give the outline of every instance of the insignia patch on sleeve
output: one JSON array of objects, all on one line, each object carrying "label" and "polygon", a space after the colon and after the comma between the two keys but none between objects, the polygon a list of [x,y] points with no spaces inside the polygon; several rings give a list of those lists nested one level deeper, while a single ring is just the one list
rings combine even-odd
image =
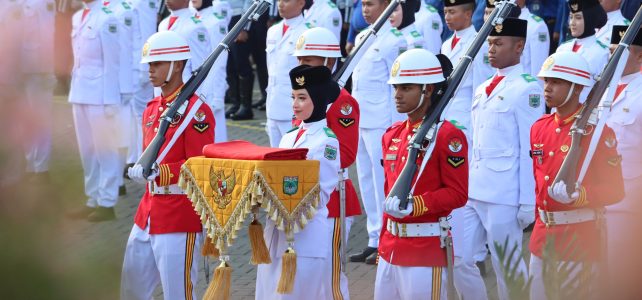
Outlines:
[{"label": "insignia patch on sleeve", "polygon": [[455,137],[455,138],[450,139],[448,147],[454,153],[461,151],[462,147],[463,147],[462,142],[460,139]]},{"label": "insignia patch on sleeve", "polygon": [[339,18],[333,18],[332,23],[333,21],[333,26],[339,26]]},{"label": "insignia patch on sleeve", "polygon": [[351,126],[355,123],[355,119],[353,118],[340,118],[338,119],[340,124],[341,125],[346,128]]},{"label": "insignia patch on sleeve", "polygon": [[542,42],[545,42],[547,39],[547,34],[543,32],[541,33],[539,33],[538,36],[538,40]]},{"label": "insignia patch on sleeve", "polygon": [[448,164],[455,168],[459,167],[460,166],[465,163],[465,158],[460,156],[448,156],[447,160]]},{"label": "insignia patch on sleeve", "polygon": [[194,129],[200,133],[202,133],[209,128],[209,123],[195,123],[193,126]]},{"label": "insignia patch on sleeve", "polygon": [[205,34],[202,32],[198,32],[197,35],[198,39],[200,42],[204,42],[205,40]]},{"label": "insignia patch on sleeve", "polygon": [[125,18],[124,20],[124,24],[127,26],[131,26],[132,24],[132,19],[130,18]]},{"label": "insignia patch on sleeve", "polygon": [[432,22],[432,29],[434,30],[438,30],[439,28],[439,23],[437,22]]},{"label": "insignia patch on sleeve", "polygon": [[529,106],[536,108],[540,106],[541,100],[541,96],[538,94],[530,94],[529,97]]},{"label": "insignia patch on sleeve", "polygon": [[112,33],[116,33],[117,31],[117,25],[115,24],[109,24],[108,27],[108,31]]},{"label": "insignia patch on sleeve", "polygon": [[617,146],[617,140],[613,137],[608,137],[610,138],[606,138],[604,142],[605,142],[606,147],[611,148],[615,148],[613,147]]},{"label": "insignia patch on sleeve", "polygon": [[329,145],[326,145],[325,148],[324,153],[324,157],[328,159],[329,160],[336,160],[337,152],[337,148],[333,146]]},{"label": "insignia patch on sleeve", "polygon": [[608,164],[614,167],[616,167],[620,164],[622,159],[621,155],[617,155],[617,156],[609,158],[607,161]]}]

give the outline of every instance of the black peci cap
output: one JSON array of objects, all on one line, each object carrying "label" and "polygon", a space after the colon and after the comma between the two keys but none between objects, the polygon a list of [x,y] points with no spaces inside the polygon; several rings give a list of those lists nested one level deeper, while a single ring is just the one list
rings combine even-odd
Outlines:
[{"label": "black peci cap", "polygon": [[[626,32],[629,26],[625,25],[614,25],[612,29],[611,39],[610,43],[613,44],[619,44],[621,40]],[[642,46],[642,31],[638,31],[638,32],[631,45]]]},{"label": "black peci cap", "polygon": [[527,26],[528,22],[525,20],[514,18],[506,18],[502,24],[496,25],[490,33],[490,36],[505,36],[526,38],[527,32]]},{"label": "black peci cap", "polygon": [[444,0],[444,6],[446,7],[455,6],[472,3],[473,4],[477,3],[476,2],[475,0]]}]

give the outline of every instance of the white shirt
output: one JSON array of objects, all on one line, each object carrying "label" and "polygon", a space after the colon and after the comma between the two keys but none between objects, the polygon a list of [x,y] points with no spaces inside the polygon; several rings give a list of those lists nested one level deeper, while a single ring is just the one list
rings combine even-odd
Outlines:
[{"label": "white shirt", "polygon": [[420,10],[415,13],[415,23],[417,30],[423,36],[426,45],[425,49],[429,50],[434,54],[439,54],[442,42],[441,35],[443,31],[443,24],[440,16],[436,8],[428,4],[422,3]]},{"label": "white shirt", "polygon": [[[198,12],[200,18],[209,32],[209,38],[212,50],[216,48],[228,32],[227,27],[228,24],[226,14],[228,13],[223,13],[224,9],[225,9],[223,5],[218,5],[205,8]],[[223,50],[217,59],[209,73],[207,79],[209,82],[212,93],[212,105],[215,110],[224,109],[224,99],[227,88],[228,88],[227,81],[222,79],[226,78],[226,69],[228,57],[228,52]],[[215,1],[219,3],[228,3],[224,1]]]},{"label": "white shirt", "polygon": [[131,6],[128,1],[122,0],[111,0],[108,6],[114,13],[120,24],[120,29],[118,33],[120,46],[120,59],[121,67],[119,70],[120,89],[121,94],[130,94],[134,92],[134,76],[137,76],[138,62],[134,63],[133,48],[133,26],[135,15]]},{"label": "white shirt", "polygon": [[492,78],[486,81],[477,88],[472,106],[472,128],[473,134],[472,155],[470,164],[469,187],[469,197],[476,200],[505,205],[516,206],[524,204],[535,205],[535,184],[533,176],[532,160],[529,156],[530,146],[530,127],[544,112],[544,102],[543,91],[536,78],[528,74],[524,74],[522,65],[518,64],[501,70],[497,70],[498,75],[505,76],[493,90],[489,96],[486,95],[486,87],[491,83]]},{"label": "white shirt", "polygon": [[538,74],[543,63],[549,55],[550,42],[548,28],[543,19],[538,16],[531,13],[528,8],[524,7],[521,11],[519,18],[527,21],[527,36],[525,46],[520,61],[524,68],[525,72],[534,76]]},{"label": "white shirt", "polygon": [[413,23],[400,30],[402,32],[407,44],[407,49],[414,49],[416,48],[427,49],[427,45],[425,39],[417,29],[416,25],[417,24]]},{"label": "white shirt", "polygon": [[341,40],[342,17],[340,12],[336,5],[332,1],[326,0],[315,0],[309,9],[303,13],[307,22],[308,22],[314,27],[322,27],[327,29],[334,33],[338,40]]},{"label": "white shirt", "polygon": [[612,29],[614,25],[629,25],[630,21],[625,18],[622,14],[620,10],[618,10],[607,12],[607,17],[608,19],[606,24],[601,28],[597,31],[596,36],[599,41],[606,45],[611,45],[611,39]]}]

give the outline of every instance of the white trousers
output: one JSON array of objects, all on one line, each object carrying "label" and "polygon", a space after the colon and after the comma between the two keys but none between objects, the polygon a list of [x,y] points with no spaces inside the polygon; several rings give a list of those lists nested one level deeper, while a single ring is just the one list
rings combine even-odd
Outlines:
[{"label": "white trousers", "polygon": [[104,207],[112,207],[117,203],[119,182],[122,175],[121,159],[119,154],[120,136],[118,132],[114,132],[114,128],[118,128],[119,114],[120,105],[95,105],[73,104],[72,109],[77,140],[84,173],[84,179],[85,193],[88,197],[87,206],[94,207],[98,205]]},{"label": "white trousers", "polygon": [[[475,263],[475,256],[484,245],[488,243],[491,254],[491,259],[497,280],[499,299],[508,299],[508,292],[501,269],[501,264],[495,248],[495,244],[502,246],[508,240],[508,252],[512,251],[513,247],[517,247],[515,254],[521,254],[523,232],[517,220],[518,207],[491,203],[469,199],[464,209],[464,216],[465,224],[463,249],[461,265],[456,270],[455,277],[460,276],[456,281],[459,291],[464,297],[476,294],[478,299],[486,299],[486,292],[483,280]],[[517,263],[517,273],[527,278],[528,274],[525,262],[520,257]],[[517,260],[516,256],[513,261]]]},{"label": "white trousers", "polygon": [[288,131],[292,129],[292,122],[289,120],[285,121],[279,120],[274,120],[268,118],[266,124],[266,132],[267,132],[270,144],[270,147],[278,147],[281,139]]},{"label": "white trousers", "polygon": [[293,300],[306,299],[330,299],[331,297],[324,288],[323,282],[330,282],[331,265],[327,258],[297,257],[296,266],[296,272],[293,291],[289,294],[281,294],[277,293],[277,288],[282,268],[282,256],[272,256],[272,264],[262,264],[258,265],[257,269],[256,290],[255,299],[260,300],[274,300],[289,299]]},{"label": "white trousers", "polygon": [[[330,291],[323,294],[331,296],[328,299],[341,300],[349,300],[350,298],[348,277],[346,275],[345,270],[341,270],[341,256],[340,258],[341,250],[341,230],[339,218],[334,218],[333,223],[332,250],[327,260],[332,263],[331,276],[331,282],[323,287]],[[349,236],[350,229],[355,217],[346,217],[346,235]],[[346,242],[345,249],[349,248]]]},{"label": "white trousers", "polygon": [[380,258],[378,262],[377,269],[374,292],[374,300],[392,300],[401,299],[405,300],[426,299],[430,299],[434,300],[441,299],[447,299],[447,268],[443,267],[412,267],[392,265],[384,259]]},{"label": "white trousers", "polygon": [[386,129],[378,128],[373,129],[359,128],[359,140],[356,164],[358,174],[359,186],[362,201],[367,217],[368,247],[378,247],[379,241],[379,237],[382,225],[383,209],[383,205],[385,198],[383,189],[384,183],[384,171],[381,162],[383,157],[382,144],[382,137]]},{"label": "white trousers", "polygon": [[137,225],[133,225],[126,247],[121,279],[121,300],[128,300],[133,299],[150,300],[156,287],[161,282],[164,299],[170,300],[175,299],[196,299],[195,289],[198,279],[198,268],[201,255],[197,250],[201,243],[202,233],[183,233],[149,234],[149,226],[144,230],[140,229]]},{"label": "white trousers", "polygon": [[[544,300],[548,299],[546,295],[546,287],[544,281],[545,276],[551,276],[555,273],[559,273],[558,270],[547,270],[547,274],[543,274],[544,264],[542,259],[534,255],[531,255],[529,268],[532,280],[530,294],[530,300]],[[581,275],[581,279],[576,282],[588,289],[588,295],[591,295],[591,287],[597,286],[597,282],[595,274],[597,269],[595,265],[591,263],[573,262],[566,266],[571,269],[574,264],[579,264],[569,275],[566,282],[559,283],[561,288],[560,290],[569,285],[569,281]],[[585,296],[577,299],[596,299],[597,297],[587,297]],[[564,264],[569,262],[560,261],[559,264]],[[567,287],[568,288],[577,289],[577,286]],[[561,295],[557,295],[558,300]]]},{"label": "white trousers", "polygon": [[52,74],[44,74],[26,74],[24,78],[25,97],[30,111],[30,118],[26,123],[29,127],[23,130],[28,133],[26,148],[26,171],[36,173],[48,171],[51,152],[52,136],[52,118],[53,88],[55,80]]},{"label": "white trousers", "polygon": [[224,142],[228,141],[225,113],[224,109],[217,109],[213,108],[213,112],[216,124],[215,125],[215,143]]}]

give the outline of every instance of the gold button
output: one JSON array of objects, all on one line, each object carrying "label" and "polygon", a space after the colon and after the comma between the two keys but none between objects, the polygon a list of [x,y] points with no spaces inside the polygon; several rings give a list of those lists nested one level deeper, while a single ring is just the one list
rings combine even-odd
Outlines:
[{"label": "gold button", "polygon": [[559,134],[561,131],[561,129],[560,128],[556,128],[555,131],[555,132]]},{"label": "gold button", "polygon": [[544,177],[545,181],[548,181],[550,177],[547,175],[545,176]]},{"label": "gold button", "polygon": [[154,132],[158,132],[158,128],[154,128]]},{"label": "gold button", "polygon": [[161,112],[165,109],[162,107],[163,106],[159,107],[159,111],[161,111]]},{"label": "gold button", "polygon": [[554,156],[554,152],[552,151],[550,151],[549,154],[549,156]]},{"label": "gold button", "polygon": [[402,157],[402,161],[405,161],[405,157]]},{"label": "gold button", "polygon": [[544,206],[547,206],[547,200],[544,200],[543,202]]}]

